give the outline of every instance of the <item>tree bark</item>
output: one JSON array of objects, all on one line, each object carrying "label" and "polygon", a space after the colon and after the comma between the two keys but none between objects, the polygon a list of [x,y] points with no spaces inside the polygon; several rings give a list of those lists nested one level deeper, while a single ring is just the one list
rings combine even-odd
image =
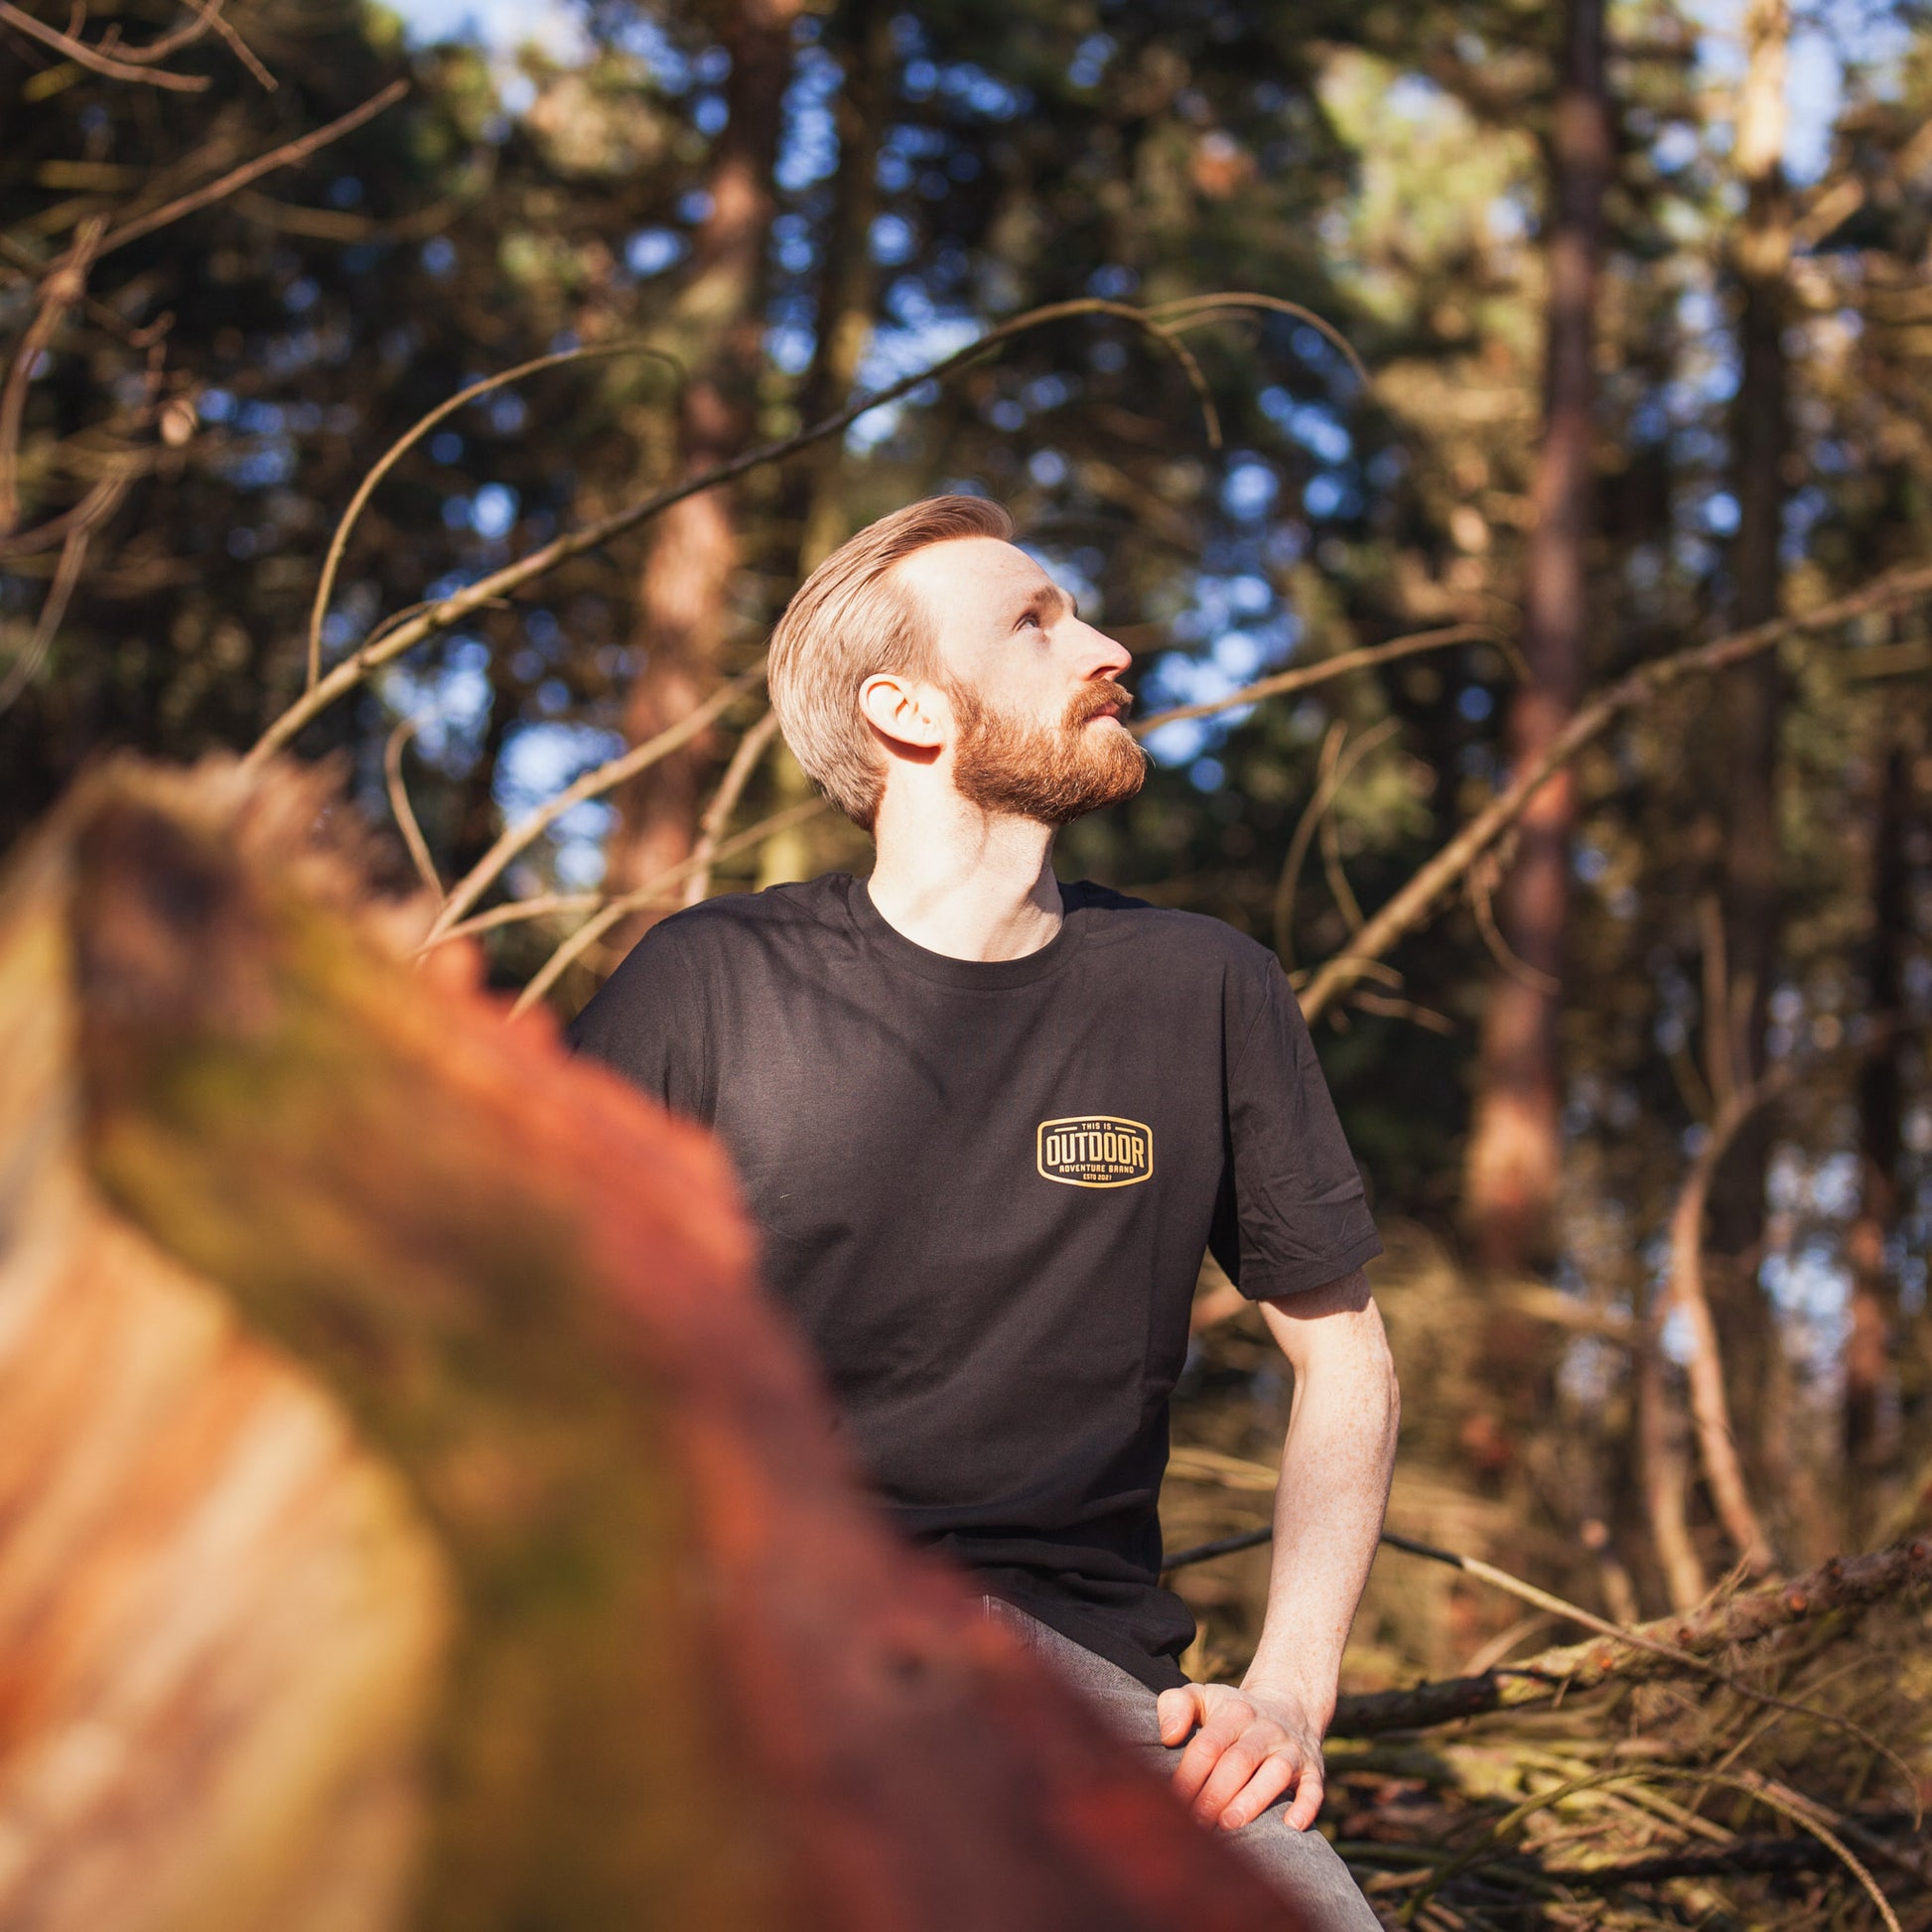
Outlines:
[{"label": "tree bark", "polygon": [[[1511,764],[1519,769],[1545,751],[1570,719],[1581,689],[1587,628],[1587,544],[1590,510],[1595,380],[1593,365],[1598,269],[1611,150],[1601,0],[1567,0],[1563,60],[1550,161],[1549,295],[1545,383],[1546,429],[1533,483],[1535,521],[1527,552],[1523,645],[1529,674],[1511,705],[1506,738]],[[1480,1044],[1479,1081],[1467,1159],[1465,1212],[1477,1259],[1494,1270],[1518,1272],[1547,1249],[1560,1166],[1558,1023],[1575,800],[1574,779],[1566,769],[1541,790],[1522,818],[1518,855],[1500,894],[1500,923],[1509,945],[1531,974],[1497,973],[1488,992]]]},{"label": "tree bark", "polygon": [[[758,379],[763,362],[761,292],[775,199],[772,180],[791,66],[791,31],[800,0],[734,0],[721,35],[733,62],[725,95],[729,120],[717,138],[708,185],[711,205],[697,234],[692,273],[665,339],[688,370],[677,424],[677,462],[685,475],[715,466],[745,446],[756,424]],[[728,485],[683,500],[657,520],[639,587],[635,640],[641,658],[623,716],[626,741],[638,745],[684,717],[714,689],[730,630],[729,590],[741,556],[736,494]],[[619,823],[607,852],[607,885],[627,891],[690,856],[706,778],[717,755],[709,733],[618,795]],[[633,941],[652,917],[643,913],[621,937]]]},{"label": "tree bark", "polygon": [[[895,58],[890,10],[878,0],[860,0],[843,11],[850,43],[845,60],[845,79],[836,110],[840,158],[820,288],[814,353],[799,395],[799,420],[807,424],[823,420],[848,403],[874,327],[878,277],[869,244],[879,205],[877,166]],[[788,560],[799,583],[848,536],[852,527],[843,489],[846,474],[844,439],[821,442],[793,468],[784,499],[786,529],[796,533],[796,551]],[[808,877],[811,866],[811,828],[800,826],[770,839],[759,855],[758,882],[760,887]],[[773,785],[780,806],[801,801],[811,794],[811,781],[782,744],[774,760]]]},{"label": "tree bark", "polygon": [[1871,923],[1867,954],[1865,1009],[1874,1032],[1856,1080],[1861,1169],[1861,1203],[1847,1241],[1853,1281],[1844,1360],[1843,1435],[1849,1526],[1854,1537],[1866,1533],[1883,1512],[1877,1487],[1898,1448],[1893,1338],[1898,1316],[1897,1287],[1885,1249],[1898,1213],[1903,1096],[1897,1031],[1904,1005],[1903,964],[1912,936],[1907,836],[1911,798],[1909,753],[1898,725],[1887,722],[1879,763],[1871,852]]},{"label": "tree bark", "polygon": [[[1790,446],[1786,326],[1792,215],[1781,167],[1789,13],[1787,0],[1750,0],[1744,23],[1747,63],[1737,101],[1734,161],[1746,198],[1742,226],[1730,251],[1730,273],[1736,292],[1739,378],[1731,425],[1732,489],[1739,519],[1730,554],[1734,623],[1743,628],[1776,617],[1780,606],[1780,547]],[[1767,1006],[1778,968],[1781,922],[1777,780],[1782,685],[1778,657],[1768,652],[1725,686],[1722,723],[1725,744],[1723,899],[1725,975],[1713,1025],[1723,1031],[1730,1082],[1744,1088],[1764,1074]],[[1776,1335],[1758,1279],[1763,1253],[1765,1179],[1775,1120],[1767,1111],[1748,1122],[1711,1198],[1710,1288],[1743,1442],[1753,1444],[1767,1425],[1762,1394]]]}]

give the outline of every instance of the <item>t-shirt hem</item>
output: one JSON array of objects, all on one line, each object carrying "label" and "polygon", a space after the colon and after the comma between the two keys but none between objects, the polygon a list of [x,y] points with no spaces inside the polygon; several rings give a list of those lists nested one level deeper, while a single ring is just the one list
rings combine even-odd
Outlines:
[{"label": "t-shirt hem", "polygon": [[1082,1614],[1049,1591],[1016,1588],[1007,1581],[980,1580],[982,1588],[1028,1613],[1072,1642],[1130,1674],[1153,1693],[1184,1687],[1190,1682],[1173,1657],[1145,1650],[1099,1620]]},{"label": "t-shirt hem", "polygon": [[1281,1299],[1326,1286],[1385,1253],[1378,1235],[1371,1233],[1355,1245],[1289,1270],[1273,1270],[1258,1274],[1244,1267],[1238,1288],[1250,1301]]}]

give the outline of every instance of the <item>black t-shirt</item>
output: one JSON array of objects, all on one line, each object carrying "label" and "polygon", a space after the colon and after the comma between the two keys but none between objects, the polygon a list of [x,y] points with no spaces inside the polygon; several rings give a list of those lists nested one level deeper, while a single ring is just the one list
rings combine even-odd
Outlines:
[{"label": "black t-shirt", "polygon": [[1185,1360],[1192,1290],[1207,1247],[1249,1297],[1283,1298],[1335,1281],[1381,1250],[1301,1013],[1273,954],[1215,919],[1152,906],[1089,884],[1061,887],[1064,921],[1050,944],[1019,960],[975,963],[928,952],[886,923],[861,880],[833,876],[709,901],[653,926],[576,1021],[568,1036],[676,1111],[715,1127],[735,1160],[763,1241],[764,1274],[815,1351],[854,1449],[901,1530],[973,1567],[983,1586],[1160,1690],[1184,1682],[1175,1661],[1194,1633],[1187,1609],[1160,1585],[1158,1495],[1168,1453],[1168,1399]]}]

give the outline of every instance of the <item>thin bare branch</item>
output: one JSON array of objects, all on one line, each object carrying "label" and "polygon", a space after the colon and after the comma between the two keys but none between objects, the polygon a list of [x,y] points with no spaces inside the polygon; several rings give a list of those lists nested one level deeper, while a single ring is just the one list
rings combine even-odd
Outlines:
[{"label": "thin bare branch", "polygon": [[1338,830],[1334,818],[1334,807],[1341,788],[1363,759],[1400,729],[1399,720],[1389,719],[1377,725],[1344,752],[1339,752],[1317,822],[1324,861],[1324,871],[1330,891],[1352,933],[1359,930],[1364,919],[1342,869]]},{"label": "thin bare branch", "polygon": [[87,276],[99,251],[106,224],[104,216],[83,222],[70,248],[54,264],[40,284],[38,308],[16,351],[0,401],[0,534],[11,533],[19,517],[18,455],[27,394],[40,358],[70,310],[85,298]]},{"label": "thin bare branch", "polygon": [[683,365],[666,351],[645,344],[626,342],[584,345],[537,357],[468,386],[421,417],[383,455],[362,480],[337,527],[328,549],[311,611],[305,691],[312,691],[319,680],[324,624],[344,554],[358,518],[376,489],[405,454],[438,424],[481,397],[546,369],[580,361],[632,353],[667,362],[682,382]]},{"label": "thin bare branch", "polygon": [[1488,624],[1464,623],[1418,633],[1336,654],[1318,663],[1275,674],[1222,697],[1168,709],[1129,727],[1138,738],[1176,722],[1203,717],[1313,687],[1355,670],[1460,642],[1482,641],[1503,643],[1502,635]]},{"label": "thin bare branch", "polygon": [[1772,1553],[1744,1481],[1730,1420],[1719,1339],[1704,1283],[1703,1222],[1710,1191],[1722,1160],[1748,1119],[1787,1082],[1783,1067],[1775,1069],[1763,1079],[1729,1093],[1691,1167],[1671,1220],[1671,1279],[1655,1310],[1645,1344],[1653,1351],[1660,1347],[1662,1325],[1673,1308],[1683,1311],[1693,1344],[1687,1365],[1693,1424],[1701,1462],[1720,1519],[1748,1574],[1760,1578],[1771,1569]]},{"label": "thin bare branch", "polygon": [[0,0],[0,24],[10,26],[80,66],[110,78],[149,85],[162,90],[186,93],[206,91],[211,83],[211,76],[182,74],[152,67],[137,60],[113,57],[36,19],[7,0]]},{"label": "thin bare branch", "polygon": [[1347,722],[1337,718],[1330,723],[1317,756],[1315,783],[1292,836],[1278,881],[1273,908],[1276,949],[1286,969],[1294,967],[1293,912],[1308,849],[1331,791],[1336,760],[1347,736]]},{"label": "thin bare branch", "polygon": [[1492,897],[1496,874],[1495,853],[1488,852],[1470,866],[1464,884],[1479,933],[1492,957],[1501,969],[1524,985],[1546,996],[1554,996],[1560,989],[1560,981],[1523,960],[1508,944],[1495,918]]},{"label": "thin bare branch", "polygon": [[721,838],[747,782],[778,730],[776,710],[769,710],[744,735],[700,822],[700,832],[690,857],[703,862],[686,883],[685,904],[696,904],[709,895],[714,860]]},{"label": "thin bare branch", "polygon": [[1407,883],[1355,937],[1348,951],[1325,962],[1301,1001],[1309,1020],[1314,1020],[1362,975],[1362,962],[1383,955],[1425,917],[1439,899],[1523,812],[1530,800],[1550,777],[1625,713],[1685,679],[1717,673],[1772,647],[1785,638],[1822,631],[1873,611],[1908,605],[1932,593],[1932,568],[1920,566],[1887,573],[1861,590],[1801,616],[1776,620],[1647,663],[1580,709],[1546,751]]},{"label": "thin bare branch", "polygon": [[[680,502],[840,434],[859,418],[927,384],[948,380],[1017,337],[1053,323],[1082,316],[1108,316],[1125,321],[1172,349],[1157,319],[1128,305],[1090,297],[1037,308],[990,331],[960,350],[858,399],[831,416],[792,435],[757,447],[559,537],[434,605],[384,637],[380,645],[366,644],[344,660],[269,726],[243,760],[253,763],[288,744],[313,718],[362,682],[380,664],[408,650],[434,632],[458,622],[481,604],[524,587],[575,557],[601,547]],[[1201,715],[1189,707],[1166,717]],[[1479,625],[1467,630],[1491,635]]]},{"label": "thin bare branch", "polygon": [[336,120],[232,170],[208,184],[108,231],[99,252],[108,253],[218,202],[271,173],[297,163],[367,122],[408,93],[408,81],[399,79]]},{"label": "thin bare branch", "polygon": [[431,943],[442,940],[516,856],[574,806],[624,782],[688,743],[741,696],[764,678],[763,661],[722,687],[683,718],[648,741],[592,769],[501,834],[486,853],[451,891],[428,937]]},{"label": "thin bare branch", "polygon": [[1311,310],[1286,299],[1249,290],[1226,294],[1216,293],[1186,298],[1158,306],[1152,313],[1164,321],[1179,323],[1205,319],[1206,313],[1227,310],[1230,314],[1258,310],[1285,315],[1314,329],[1343,355],[1366,388],[1373,386],[1370,372],[1355,349],[1334,326]]},{"label": "thin bare branch", "polygon": [[401,720],[389,735],[384,752],[384,765],[389,801],[398,826],[419,876],[428,890],[440,900],[444,890],[409,798],[402,768],[402,756],[405,746],[418,730],[420,721],[414,717]]},{"label": "thin bare branch", "polygon": [[204,31],[211,30],[224,42],[234,56],[267,92],[278,91],[279,83],[244,41],[238,32],[221,12],[221,0],[187,0],[187,4],[196,15]]},{"label": "thin bare branch", "polygon": [[[612,900],[557,948],[548,961],[519,993],[512,1007],[512,1018],[540,1000],[568,967],[615,925],[635,912],[676,902],[667,897],[673,888],[699,868],[699,855],[694,855],[648,880],[639,887]],[[718,846],[702,863],[713,866],[831,809],[824,799],[809,799],[774,813]]]},{"label": "thin bare branch", "polygon": [[56,572],[32,636],[0,683],[0,714],[8,710],[28,686],[51,647],[82,570],[92,534],[120,496],[118,489],[93,518],[75,524],[65,541]]}]

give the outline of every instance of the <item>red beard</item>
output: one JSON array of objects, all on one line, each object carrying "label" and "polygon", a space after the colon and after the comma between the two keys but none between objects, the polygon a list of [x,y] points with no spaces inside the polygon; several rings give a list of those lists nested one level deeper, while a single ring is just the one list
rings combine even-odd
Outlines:
[{"label": "red beard", "polygon": [[1093,679],[1079,686],[1057,726],[1043,726],[993,710],[962,685],[948,690],[960,731],[954,760],[954,782],[961,796],[982,810],[1026,818],[1056,827],[1137,794],[1147,773],[1147,755],[1124,730],[1089,731],[1090,721],[1103,715],[1125,716],[1133,697],[1110,679]]}]

